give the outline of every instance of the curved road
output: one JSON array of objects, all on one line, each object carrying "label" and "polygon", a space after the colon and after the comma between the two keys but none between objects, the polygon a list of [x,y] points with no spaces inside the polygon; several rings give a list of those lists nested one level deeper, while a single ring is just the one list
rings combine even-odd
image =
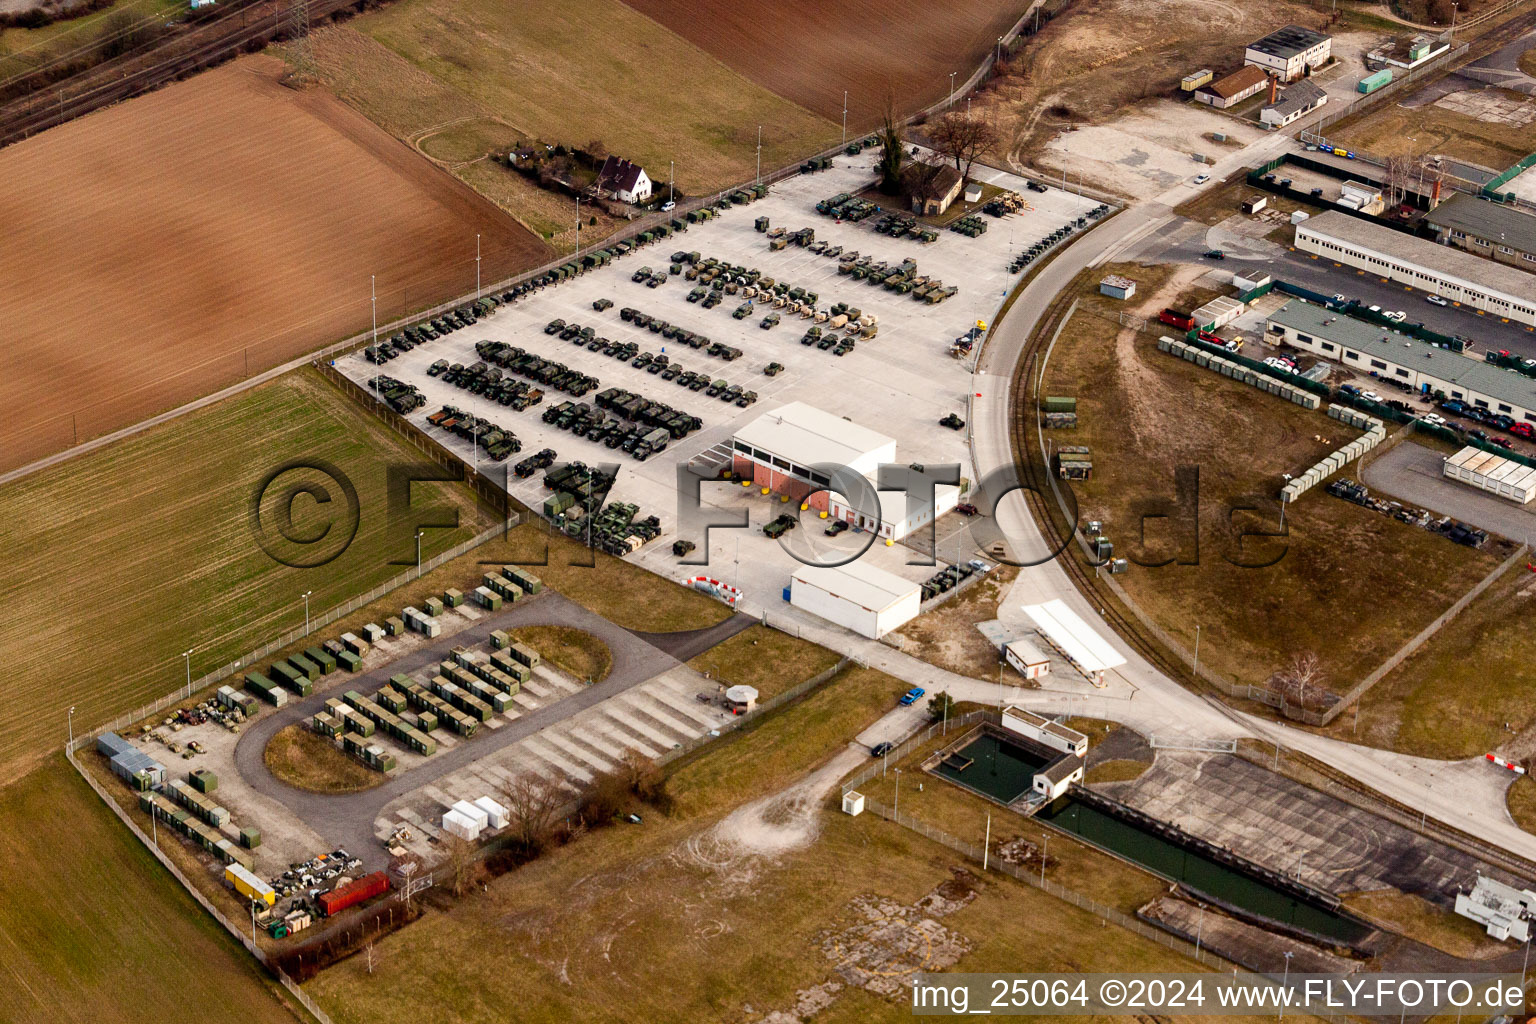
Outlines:
[{"label": "curved road", "polygon": [[[1128,660],[1118,673],[1124,682],[1120,691],[1029,690],[993,684],[947,672],[875,642],[800,620],[802,634],[915,684],[949,691],[958,698],[996,703],[1000,697],[1045,712],[1087,715],[1118,721],[1145,734],[1194,740],[1253,738],[1307,754],[1331,765],[1392,800],[1535,862],[1536,837],[1517,827],[1507,813],[1504,794],[1513,777],[1481,760],[1435,761],[1347,743],[1243,714],[1198,696],[1142,658],[1119,638],[1054,560],[1023,569],[998,611],[1000,619],[1025,624],[1020,607],[1058,597],[1101,631]],[[1010,437],[1010,379],[1029,338],[1054,298],[1082,270],[1108,261],[1142,239],[1178,223],[1172,209],[1200,191],[1183,183],[1147,202],[1132,206],[1081,237],[1029,280],[1007,315],[995,323],[975,372],[972,410],[974,479],[989,479],[989,473],[1016,480]],[[1023,501],[1009,500],[995,509],[996,524],[1022,561],[1048,549]],[[1269,160],[1287,148],[1291,138],[1275,133],[1227,157],[1206,171],[1217,184],[1235,170]],[[896,739],[927,720],[925,707],[897,708],[859,738],[862,742]]]}]

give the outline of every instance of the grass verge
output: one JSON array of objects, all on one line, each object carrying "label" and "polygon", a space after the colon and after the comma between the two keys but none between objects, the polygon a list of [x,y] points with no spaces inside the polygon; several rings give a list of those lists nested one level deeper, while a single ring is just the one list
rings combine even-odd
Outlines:
[{"label": "grass verge", "polygon": [[1536,833],[1536,781],[1528,775],[1522,775],[1516,779],[1507,792],[1506,797],[1509,813],[1518,826],[1529,832]]},{"label": "grass verge", "polygon": [[350,793],[371,789],[387,779],[383,773],[369,769],[339,749],[334,742],[313,732],[306,723],[299,722],[286,726],[271,737],[263,753],[266,765],[276,777],[297,788],[317,793]]},{"label": "grass verge", "polygon": [[512,639],[532,647],[539,653],[542,659],[576,679],[597,683],[606,678],[612,667],[612,653],[605,643],[592,634],[570,627],[546,625],[520,627],[512,631]]}]

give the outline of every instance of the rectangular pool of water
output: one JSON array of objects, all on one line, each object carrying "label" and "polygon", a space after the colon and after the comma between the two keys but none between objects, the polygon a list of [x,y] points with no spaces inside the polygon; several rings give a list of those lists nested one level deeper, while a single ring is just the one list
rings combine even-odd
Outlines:
[{"label": "rectangular pool of water", "polygon": [[1048,760],[1015,743],[989,733],[983,733],[965,746],[942,759],[932,771],[948,780],[1005,804],[1010,804],[1031,789],[1034,775],[1048,764]]}]

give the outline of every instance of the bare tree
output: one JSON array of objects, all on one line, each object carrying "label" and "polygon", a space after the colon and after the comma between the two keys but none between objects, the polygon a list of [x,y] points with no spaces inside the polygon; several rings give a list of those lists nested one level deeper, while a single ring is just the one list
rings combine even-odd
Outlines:
[{"label": "bare tree", "polygon": [[1317,655],[1309,650],[1295,654],[1288,665],[1272,674],[1267,684],[1268,688],[1282,697],[1287,704],[1305,709],[1319,710],[1326,705],[1330,694],[1325,685],[1326,674]]},{"label": "bare tree", "polygon": [[525,772],[511,780],[501,792],[507,804],[510,829],[525,852],[536,852],[547,842],[553,829],[562,800],[560,791],[545,779],[531,772]]},{"label": "bare tree", "polygon": [[371,975],[378,960],[375,949],[375,943],[370,940],[364,947],[366,969],[368,974]]},{"label": "bare tree", "polygon": [[984,115],[950,111],[937,118],[926,130],[936,152],[952,162],[965,179],[969,179],[971,169],[975,161],[990,152],[1000,141],[1000,134],[995,124]]},{"label": "bare tree", "polygon": [[636,750],[630,748],[621,759],[618,769],[618,773],[627,789],[643,800],[654,801],[662,792],[665,782],[664,774],[656,763]]},{"label": "bare tree", "polygon": [[469,889],[473,876],[474,858],[474,844],[459,836],[443,832],[442,843],[447,854],[451,889],[455,896],[462,897]]}]

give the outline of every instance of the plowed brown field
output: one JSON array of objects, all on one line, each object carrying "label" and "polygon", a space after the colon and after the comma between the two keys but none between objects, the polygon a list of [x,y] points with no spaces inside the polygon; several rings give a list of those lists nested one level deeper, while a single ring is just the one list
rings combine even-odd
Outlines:
[{"label": "plowed brown field", "polygon": [[965,80],[1003,33],[1013,26],[1028,5],[1026,0],[929,0],[920,4],[902,0],[844,0],[832,5],[820,0],[780,0],[771,4],[745,4],[735,0],[626,0],[629,5],[669,28],[755,82],[836,122],[842,118],[843,91],[848,90],[849,132],[870,129],[880,118],[888,95],[893,96],[898,112],[909,112],[947,96],[952,71],[957,84]]},{"label": "plowed brown field", "polygon": [[278,83],[285,66],[272,57],[248,57],[0,151],[0,332],[1,471],[188,401],[370,325],[370,275],[377,275],[379,320],[474,289],[476,235],[482,235],[482,277],[488,283],[548,258],[548,247],[506,215],[320,88],[297,92]]}]

